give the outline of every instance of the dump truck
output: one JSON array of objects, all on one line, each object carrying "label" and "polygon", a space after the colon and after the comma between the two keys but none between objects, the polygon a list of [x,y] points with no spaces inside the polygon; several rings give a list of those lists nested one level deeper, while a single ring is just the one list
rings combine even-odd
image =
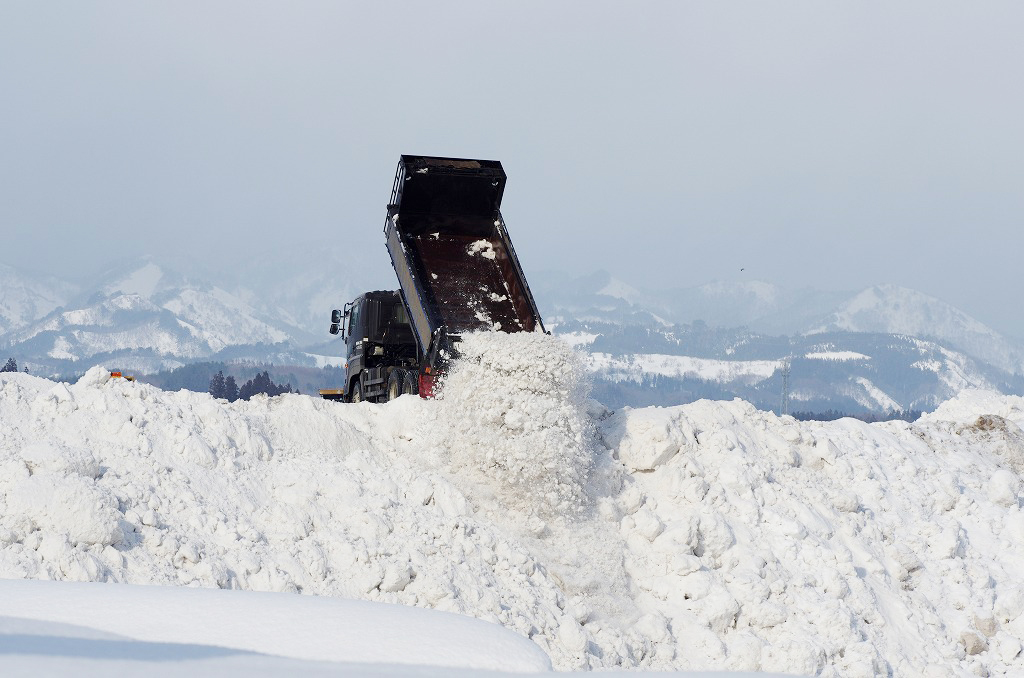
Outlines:
[{"label": "dump truck", "polygon": [[403,394],[417,393],[422,397],[433,397],[437,379],[457,352],[458,339],[465,332],[488,330],[508,332],[544,331],[543,323],[499,211],[507,177],[499,161],[402,155],[396,171],[384,229],[386,246],[399,283],[399,290],[366,292],[332,314],[331,334],[341,334],[347,348],[345,381],[342,388],[321,390],[322,397],[356,402],[362,400],[385,402]]}]

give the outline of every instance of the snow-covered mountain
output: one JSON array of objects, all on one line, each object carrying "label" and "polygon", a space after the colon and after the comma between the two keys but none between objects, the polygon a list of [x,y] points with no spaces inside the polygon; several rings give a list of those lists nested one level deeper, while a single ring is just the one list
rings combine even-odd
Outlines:
[{"label": "snow-covered mountain", "polygon": [[942,301],[914,290],[893,285],[876,285],[860,292],[845,302],[817,325],[807,328],[804,333],[816,333],[839,330],[855,332],[877,332],[908,335],[939,340],[1013,373],[1024,373],[1024,345],[1008,339],[960,310]]},{"label": "snow-covered mountain", "polygon": [[716,327],[757,327],[762,331],[780,334],[797,333],[810,324],[819,320],[850,295],[843,293],[833,293],[810,290],[790,291],[764,281],[724,282],[716,281],[695,287],[664,290],[640,290],[603,270],[589,275],[576,278],[554,272],[541,272],[531,284],[545,317],[567,315],[579,319],[606,321],[633,320],[639,313],[671,323],[701,322]]},{"label": "snow-covered mountain", "polygon": [[583,351],[594,380],[596,398],[612,406],[672,405],[704,398],[724,399],[740,397],[766,409],[778,411],[783,394],[783,367],[789,365],[790,410],[818,412],[830,409],[848,412],[927,411],[966,388],[982,388],[1011,393],[1024,392],[1024,380],[937,342],[903,335],[861,332],[832,332],[788,337],[761,335],[742,328],[712,328],[701,324],[677,325],[655,322],[624,324],[612,322],[580,321],[563,318],[552,326],[554,333]]},{"label": "snow-covered mountain", "polygon": [[300,344],[323,342],[329,338],[330,313],[365,291],[376,289],[395,289],[398,285],[383,246],[380,257],[353,256],[343,248],[331,243],[315,242],[289,245],[252,260],[245,266],[213,278],[216,283],[253,307],[289,326],[298,329],[301,334],[293,338]]},{"label": "snow-covered mountain", "polygon": [[[893,285],[877,285],[858,292],[831,292],[811,289],[787,290],[766,282],[715,282],[687,289],[638,291],[605,272],[566,281],[564,276],[543,274],[538,285],[541,308],[546,317],[603,322],[635,322],[642,317],[663,323],[684,324],[699,322],[715,327],[744,327],[767,335],[808,335],[839,331],[881,333],[912,336],[936,341],[1013,374],[1024,374],[1024,342],[1004,336],[951,305],[923,293]],[[614,292],[624,288],[634,290],[629,296]]]},{"label": "snow-covered mountain", "polygon": [[0,347],[22,357],[22,362],[43,373],[59,373],[83,370],[102,359],[124,368],[139,371],[153,371],[209,357],[224,349],[241,345],[271,345],[289,343],[302,334],[301,330],[266,315],[224,289],[203,282],[191,280],[149,259],[128,268],[116,268],[107,272],[91,287],[95,292],[77,298],[34,322],[3,335]]},{"label": "snow-covered mountain", "polygon": [[[645,292],[604,271],[578,278],[546,273],[534,276],[534,290],[547,326],[584,349],[601,395],[614,405],[674,404],[702,397],[742,397],[764,408],[779,408],[782,360],[791,361],[791,407],[812,410],[928,409],[966,387],[985,387],[1012,393],[1023,391],[1024,349],[958,310],[932,297],[894,286],[877,286],[856,294],[786,290],[764,282],[712,283],[685,290]],[[100,361],[143,374],[205,360],[272,362],[313,367],[337,361],[343,347],[327,343],[328,313],[365,290],[394,287],[393,273],[386,262],[348,256],[342,247],[319,243],[290,246],[241,266],[228,266],[210,279],[154,258],[112,265],[75,297],[72,285],[7,269],[2,296],[10,329],[0,334],[0,362],[11,356],[37,374],[73,375]],[[861,354],[864,359],[837,361],[806,358],[815,355]]]},{"label": "snow-covered mountain", "polygon": [[76,285],[51,276],[42,275],[0,264],[0,334],[21,328],[43,317],[64,304],[76,294],[78,290]]}]

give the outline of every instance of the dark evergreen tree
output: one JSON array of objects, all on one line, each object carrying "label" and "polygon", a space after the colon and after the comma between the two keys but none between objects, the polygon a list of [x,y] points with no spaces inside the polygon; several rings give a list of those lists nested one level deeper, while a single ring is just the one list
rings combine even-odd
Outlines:
[{"label": "dark evergreen tree", "polygon": [[29,370],[27,366],[27,365],[23,368],[23,372],[27,374],[28,372],[29,374]]},{"label": "dark evergreen tree", "polygon": [[270,378],[267,370],[254,376],[253,379],[249,380],[239,389],[238,398],[244,400],[249,400],[253,395],[260,394],[265,394],[271,396],[275,396],[284,393],[292,393],[290,384],[282,385],[275,384]]},{"label": "dark evergreen tree", "polygon": [[13,357],[9,358],[7,362],[1,370],[0,368],[0,372],[17,372],[18,370],[17,363]]},{"label": "dark evergreen tree", "polygon": [[218,371],[210,381],[208,392],[215,398],[226,398],[226,387],[224,375],[222,371]]},{"label": "dark evergreen tree", "polygon": [[228,375],[224,381],[224,393],[223,397],[227,399],[230,403],[236,401],[239,397],[239,389],[234,377],[232,375]]},{"label": "dark evergreen tree", "polygon": [[257,373],[257,375],[243,383],[239,390],[239,399],[247,401],[256,393],[262,391],[258,391],[260,383],[262,380],[262,373]]}]

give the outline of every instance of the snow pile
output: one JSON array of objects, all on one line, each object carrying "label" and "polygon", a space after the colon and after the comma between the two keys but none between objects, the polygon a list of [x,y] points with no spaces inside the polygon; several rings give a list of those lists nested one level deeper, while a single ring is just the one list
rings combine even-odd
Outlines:
[{"label": "snow pile", "polygon": [[[635,583],[663,615],[671,634],[680,635],[710,664],[814,674],[865,675],[893,672],[897,675],[1010,674],[1024,670],[1020,639],[1024,638],[1024,521],[1020,477],[1002,451],[1019,439],[1024,418],[1024,400],[969,392],[941,410],[960,423],[910,425],[902,422],[868,425],[852,420],[801,423],[754,410],[749,404],[700,402],[677,408],[618,413],[605,424],[606,437],[627,467],[654,471],[632,475],[640,494],[635,515],[623,519],[623,533],[628,535],[627,567]],[[994,407],[1003,414],[998,431],[968,423]]]},{"label": "snow pile", "polygon": [[414,605],[470,615],[534,638],[564,666],[573,664],[557,638],[580,625],[563,611],[567,602],[557,582],[515,536],[477,517],[466,496],[437,469],[417,463],[413,452],[426,447],[409,436],[433,415],[433,404],[408,396],[386,407],[367,404],[349,406],[296,395],[229,403],[186,391],[168,393],[142,383],[114,379],[97,367],[71,387],[20,373],[0,375],[0,417],[5,429],[0,442],[0,577],[196,586],[304,593]]},{"label": "snow pile", "polygon": [[428,437],[449,467],[451,473],[470,482],[485,484],[502,502],[505,508],[527,516],[547,517],[577,513],[585,506],[586,484],[593,463],[594,428],[587,411],[588,386],[583,366],[574,350],[552,336],[539,333],[476,332],[463,335],[458,347],[460,355],[445,377],[441,393],[427,427]]},{"label": "snow pile", "polygon": [[194,392],[167,393],[94,370],[72,387],[20,374],[0,374],[0,577],[167,584],[310,593],[435,608],[493,621],[534,641],[559,669],[621,667],[758,670],[830,676],[909,675],[1020,675],[1024,670],[1024,486],[1019,463],[1024,452],[1024,399],[968,391],[917,423],[801,422],[759,411],[740,400],[610,412],[586,400],[586,383],[571,352],[543,335],[468,336],[441,401],[403,397],[387,405],[343,405],[292,394],[229,404]]},{"label": "snow pile", "polygon": [[1021,429],[1022,412],[1024,412],[1024,398],[1017,396],[1005,396],[989,391],[970,390],[965,392],[958,398],[946,402],[933,412],[922,417],[922,421],[930,421],[945,432],[972,438],[984,445],[1012,471],[1024,478],[1024,433]]}]

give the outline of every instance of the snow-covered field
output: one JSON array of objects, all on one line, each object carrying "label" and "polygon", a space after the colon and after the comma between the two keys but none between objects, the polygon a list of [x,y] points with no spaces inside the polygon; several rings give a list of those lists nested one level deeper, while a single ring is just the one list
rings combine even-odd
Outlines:
[{"label": "snow-covered field", "polygon": [[602,373],[612,380],[630,379],[638,382],[644,375],[653,374],[681,378],[689,378],[721,382],[740,380],[755,383],[766,380],[784,365],[782,360],[723,360],[659,354],[629,354],[618,356],[605,353],[595,352],[586,357],[589,370]]},{"label": "snow-covered field", "polygon": [[[97,367],[71,386],[17,373],[0,375],[0,579],[0,616],[0,655],[26,675],[95,660],[97,676],[113,661],[144,662],[147,672],[355,672],[364,675],[438,675],[438,665],[485,671],[602,668],[761,671],[833,676],[1024,675],[1024,500],[1024,399],[969,390],[917,423],[799,422],[762,412],[739,400],[611,412],[587,398],[585,370],[571,348],[545,335],[484,334],[466,338],[466,359],[451,374],[441,401],[404,397],[387,405],[346,405],[293,394],[236,403],[114,379]],[[271,594],[29,582],[43,579],[292,593]],[[394,606],[363,606],[355,600],[429,608],[413,619]],[[169,666],[170,655],[200,663]]]}]

